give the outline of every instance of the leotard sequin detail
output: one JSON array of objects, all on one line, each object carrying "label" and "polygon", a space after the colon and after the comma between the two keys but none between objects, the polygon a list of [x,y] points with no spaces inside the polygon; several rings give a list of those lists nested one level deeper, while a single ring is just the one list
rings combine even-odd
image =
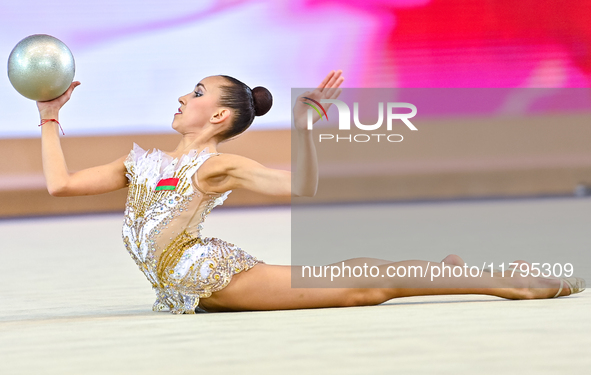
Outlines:
[{"label": "leotard sequin detail", "polygon": [[[222,204],[232,190],[222,193],[206,193],[193,184],[192,178],[202,164],[212,156],[220,155],[209,153],[207,148],[198,153],[196,149],[176,160],[158,149],[148,152],[135,144],[125,162],[129,187],[123,227],[123,239],[126,249],[140,269],[151,283],[157,298],[153,306],[154,311],[168,310],[176,314],[194,314],[201,298],[205,298],[227,286],[235,274],[249,269],[258,263],[263,263],[240,248],[217,238],[201,237],[202,226],[206,217],[214,207]],[[174,190],[155,190],[156,186],[163,180],[176,182]]]}]

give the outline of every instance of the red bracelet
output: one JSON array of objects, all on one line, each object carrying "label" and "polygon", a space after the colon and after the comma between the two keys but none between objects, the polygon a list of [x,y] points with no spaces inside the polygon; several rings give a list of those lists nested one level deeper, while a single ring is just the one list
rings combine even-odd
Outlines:
[{"label": "red bracelet", "polygon": [[38,126],[41,126],[48,122],[52,122],[52,121],[57,123],[59,127],[62,132],[63,135],[65,135],[65,134],[62,128],[60,123],[55,119],[42,119],[41,122],[42,123]]}]

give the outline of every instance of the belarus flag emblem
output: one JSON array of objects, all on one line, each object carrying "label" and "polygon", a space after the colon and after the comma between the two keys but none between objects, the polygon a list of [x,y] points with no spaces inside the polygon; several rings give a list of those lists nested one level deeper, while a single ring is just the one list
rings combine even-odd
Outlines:
[{"label": "belarus flag emblem", "polygon": [[173,191],[171,190],[175,190],[179,182],[179,178],[169,178],[167,179],[163,179],[159,181],[155,189],[155,191],[168,190]]}]

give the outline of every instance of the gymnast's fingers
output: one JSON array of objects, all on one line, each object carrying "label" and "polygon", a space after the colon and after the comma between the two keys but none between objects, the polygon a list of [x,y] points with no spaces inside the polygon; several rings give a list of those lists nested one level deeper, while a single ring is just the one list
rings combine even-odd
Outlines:
[{"label": "gymnast's fingers", "polygon": [[[324,89],[323,90],[328,89],[326,88],[331,88],[336,86],[338,81],[340,80],[342,72],[343,71],[339,70],[331,78]],[[340,83],[339,84],[340,86]]]},{"label": "gymnast's fingers", "polygon": [[[337,97],[333,97],[334,94],[337,90],[341,90],[340,88],[339,88],[343,81],[344,81],[344,77],[340,77],[330,88],[323,93],[325,98],[327,98],[332,99]],[[339,92],[340,95],[340,91]]]},{"label": "gymnast's fingers", "polygon": [[328,83],[333,76],[334,76],[335,72],[333,69],[324,79],[317,88],[316,90],[319,90],[321,93],[322,91],[322,90]]}]

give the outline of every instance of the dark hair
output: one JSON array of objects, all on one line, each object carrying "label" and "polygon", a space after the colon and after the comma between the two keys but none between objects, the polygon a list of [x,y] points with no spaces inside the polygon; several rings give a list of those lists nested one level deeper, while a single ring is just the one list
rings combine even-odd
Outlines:
[{"label": "dark hair", "polygon": [[258,86],[251,90],[246,84],[230,76],[220,75],[229,83],[221,86],[221,93],[219,102],[220,106],[231,108],[234,110],[234,118],[229,130],[219,135],[221,141],[234,137],[246,131],[253,121],[255,116],[261,116],[265,114],[270,110],[273,100],[271,93],[266,88]]}]

